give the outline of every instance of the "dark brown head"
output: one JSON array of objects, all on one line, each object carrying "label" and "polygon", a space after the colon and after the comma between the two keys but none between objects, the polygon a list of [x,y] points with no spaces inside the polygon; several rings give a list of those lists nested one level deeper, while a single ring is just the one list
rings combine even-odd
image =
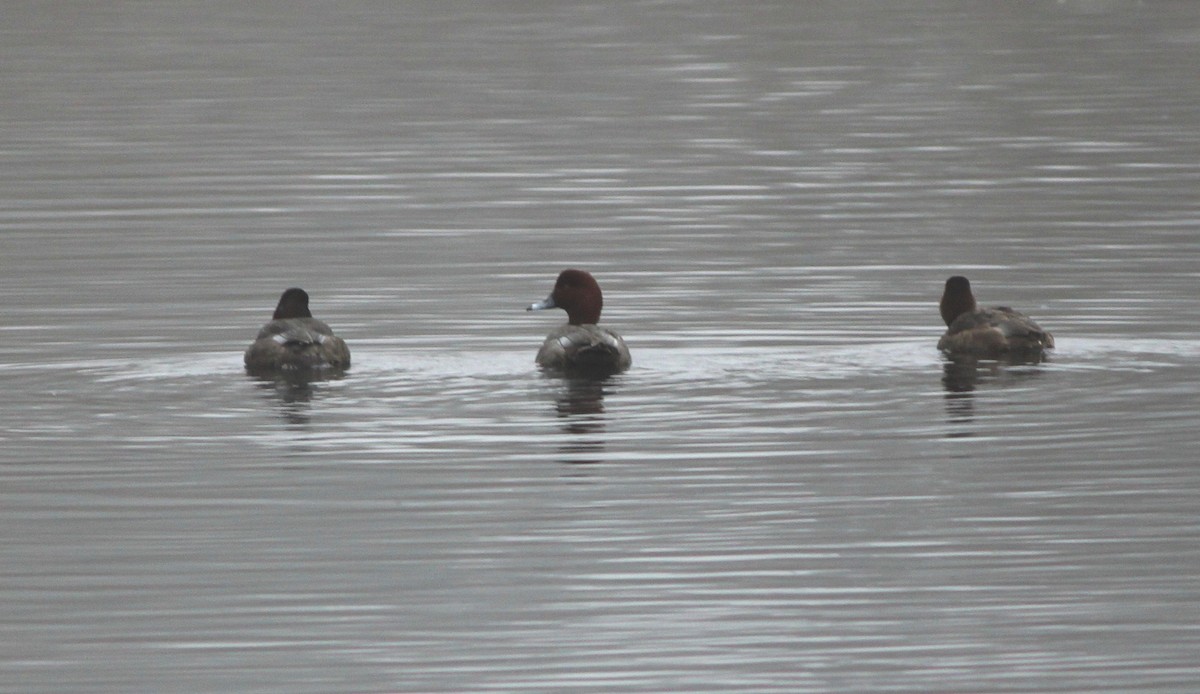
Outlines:
[{"label": "dark brown head", "polygon": [[941,316],[948,327],[961,314],[975,310],[976,304],[969,281],[964,276],[952,276],[946,281],[944,292],[941,298],[940,305]]},{"label": "dark brown head", "polygon": [[274,320],[294,318],[311,318],[312,316],[308,306],[309,302],[309,296],[305,291],[299,288],[288,288],[282,295],[278,303],[272,318]]},{"label": "dark brown head", "polygon": [[570,325],[598,324],[603,302],[600,287],[592,275],[585,271],[574,269],[568,269],[560,272],[553,291],[548,298],[531,306],[526,310],[538,310],[557,307],[566,310]]}]

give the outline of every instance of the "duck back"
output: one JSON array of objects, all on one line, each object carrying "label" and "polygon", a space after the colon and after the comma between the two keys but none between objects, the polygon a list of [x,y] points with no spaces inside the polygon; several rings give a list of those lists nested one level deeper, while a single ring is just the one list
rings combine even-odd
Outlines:
[{"label": "duck back", "polygon": [[1054,347],[1053,336],[1027,316],[1008,307],[977,309],[964,313],[955,318],[939,341],[938,348],[944,351],[979,355],[993,355],[1037,352]]},{"label": "duck back", "polygon": [[613,331],[594,325],[565,325],[548,335],[536,357],[536,363],[547,369],[593,373],[615,373],[626,369],[632,364],[631,356],[623,338]]},{"label": "duck back", "polygon": [[325,323],[314,318],[286,318],[273,320],[264,325],[244,355],[245,366],[254,369],[300,369],[347,368],[350,364],[350,355],[348,347],[342,339],[334,335],[332,329]]}]

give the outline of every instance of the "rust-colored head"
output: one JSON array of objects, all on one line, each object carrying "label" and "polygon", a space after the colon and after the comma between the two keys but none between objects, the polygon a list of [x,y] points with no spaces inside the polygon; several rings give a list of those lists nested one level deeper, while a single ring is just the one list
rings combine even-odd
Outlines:
[{"label": "rust-colored head", "polygon": [[940,305],[941,316],[948,327],[961,314],[975,310],[976,304],[969,281],[964,276],[952,276],[946,281],[944,292],[941,298]]},{"label": "rust-colored head", "polygon": [[603,301],[600,287],[592,275],[585,271],[574,269],[568,269],[561,272],[550,296],[546,299],[529,306],[527,310],[537,310],[560,307],[566,311],[571,325],[597,324],[600,318]]},{"label": "rust-colored head", "polygon": [[274,320],[296,318],[312,318],[308,305],[310,296],[301,288],[288,288],[282,295],[278,303],[272,318]]}]

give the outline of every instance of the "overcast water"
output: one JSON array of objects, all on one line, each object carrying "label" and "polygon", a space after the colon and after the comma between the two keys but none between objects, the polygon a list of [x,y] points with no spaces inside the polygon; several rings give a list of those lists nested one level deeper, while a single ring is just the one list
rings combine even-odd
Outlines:
[{"label": "overcast water", "polygon": [[[1200,685],[1200,196],[1200,3],[1107,0],[1009,3],[743,2],[159,2],[5,3],[0,15],[0,692],[508,692],[1195,691]],[[627,337],[634,367],[604,381],[542,375],[532,358],[563,312],[526,313],[567,266],[591,270],[606,292],[602,322]],[[1016,306],[1056,335],[1057,347],[1045,362],[954,364],[938,353],[940,288],[950,274],[968,275],[982,303]],[[301,286],[354,353],[350,370],[318,380],[256,378],[243,370],[242,353],[288,286]]]}]

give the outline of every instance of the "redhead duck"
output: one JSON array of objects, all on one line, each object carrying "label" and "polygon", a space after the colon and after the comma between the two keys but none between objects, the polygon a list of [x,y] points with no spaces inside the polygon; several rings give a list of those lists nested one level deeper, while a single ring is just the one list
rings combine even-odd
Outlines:
[{"label": "redhead duck", "polygon": [[335,335],[327,324],[312,317],[308,305],[310,296],[301,288],[289,288],[282,294],[271,320],[262,327],[255,340],[245,352],[244,361],[247,368],[254,370],[277,370],[333,368],[342,369],[350,366],[350,352],[344,341]]},{"label": "redhead duck", "polygon": [[602,373],[616,373],[624,370],[631,365],[631,356],[623,339],[615,332],[598,326],[603,301],[600,287],[590,273],[575,269],[568,269],[561,272],[549,297],[528,307],[528,311],[556,308],[563,308],[568,313],[568,323],[548,335],[536,357],[536,363],[545,368],[554,370]]},{"label": "redhead duck", "polygon": [[952,276],[946,282],[940,305],[940,313],[948,328],[939,341],[938,348],[949,353],[989,357],[1017,354],[1037,354],[1054,346],[1053,337],[1030,318],[1008,307],[978,308],[967,277]]}]

